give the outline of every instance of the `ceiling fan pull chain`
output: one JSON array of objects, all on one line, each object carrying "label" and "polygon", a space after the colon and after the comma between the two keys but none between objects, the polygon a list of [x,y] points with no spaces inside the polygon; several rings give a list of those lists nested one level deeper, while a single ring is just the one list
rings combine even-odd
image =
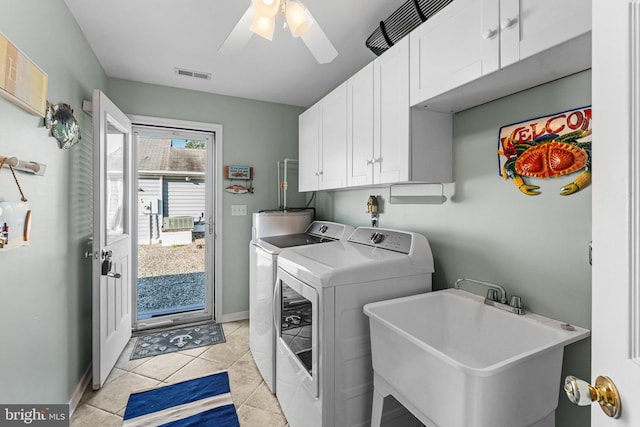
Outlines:
[{"label": "ceiling fan pull chain", "polygon": [[418,0],[413,0],[414,5],[417,13],[421,21],[421,22],[425,22],[427,19],[422,10]]},{"label": "ceiling fan pull chain", "polygon": [[387,33],[384,21],[380,21],[380,28],[383,36],[385,40],[389,47],[393,46],[394,44],[391,40]]}]

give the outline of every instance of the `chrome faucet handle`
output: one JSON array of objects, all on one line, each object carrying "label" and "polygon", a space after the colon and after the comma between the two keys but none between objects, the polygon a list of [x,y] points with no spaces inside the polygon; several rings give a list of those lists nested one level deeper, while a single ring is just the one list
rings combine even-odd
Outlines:
[{"label": "chrome faucet handle", "polygon": [[513,295],[510,299],[509,304],[511,307],[518,308],[518,309],[522,308],[522,302],[520,297],[518,296]]},{"label": "chrome faucet handle", "polygon": [[487,300],[494,301],[498,301],[498,293],[497,289],[491,288],[490,287],[487,291],[486,298]]}]

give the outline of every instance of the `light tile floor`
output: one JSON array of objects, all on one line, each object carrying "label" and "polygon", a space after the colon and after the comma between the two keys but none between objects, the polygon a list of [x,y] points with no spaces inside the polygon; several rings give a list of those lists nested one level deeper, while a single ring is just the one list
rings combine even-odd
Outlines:
[{"label": "light tile floor", "polygon": [[222,323],[226,339],[225,343],[142,359],[129,360],[136,337],[131,340],[102,388],[95,393],[90,387],[83,396],[71,420],[71,427],[121,426],[126,403],[131,392],[151,387],[169,384],[192,378],[203,376],[221,370],[228,370],[229,374],[232,398],[236,407],[241,427],[289,427],[276,398],[268,389],[255,365],[249,349],[249,321]]}]

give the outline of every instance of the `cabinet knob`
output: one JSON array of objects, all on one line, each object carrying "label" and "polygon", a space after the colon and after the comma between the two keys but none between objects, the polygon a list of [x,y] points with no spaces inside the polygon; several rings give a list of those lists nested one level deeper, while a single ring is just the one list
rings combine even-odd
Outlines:
[{"label": "cabinet knob", "polygon": [[483,31],[482,35],[483,39],[487,40],[491,39],[495,37],[497,33],[497,31],[493,29],[487,29]]},{"label": "cabinet knob", "polygon": [[374,159],[367,159],[366,162],[367,165],[372,165],[374,163]]},{"label": "cabinet knob", "polygon": [[515,24],[516,20],[514,19],[508,18],[506,18],[502,20],[500,25],[501,29],[505,30],[511,27]]}]

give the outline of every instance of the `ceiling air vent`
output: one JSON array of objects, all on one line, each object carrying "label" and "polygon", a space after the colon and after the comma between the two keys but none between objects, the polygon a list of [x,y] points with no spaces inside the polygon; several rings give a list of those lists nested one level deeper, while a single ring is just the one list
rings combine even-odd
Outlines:
[{"label": "ceiling air vent", "polygon": [[204,72],[189,70],[175,67],[175,74],[177,75],[189,77],[206,80],[211,80],[213,74]]}]

